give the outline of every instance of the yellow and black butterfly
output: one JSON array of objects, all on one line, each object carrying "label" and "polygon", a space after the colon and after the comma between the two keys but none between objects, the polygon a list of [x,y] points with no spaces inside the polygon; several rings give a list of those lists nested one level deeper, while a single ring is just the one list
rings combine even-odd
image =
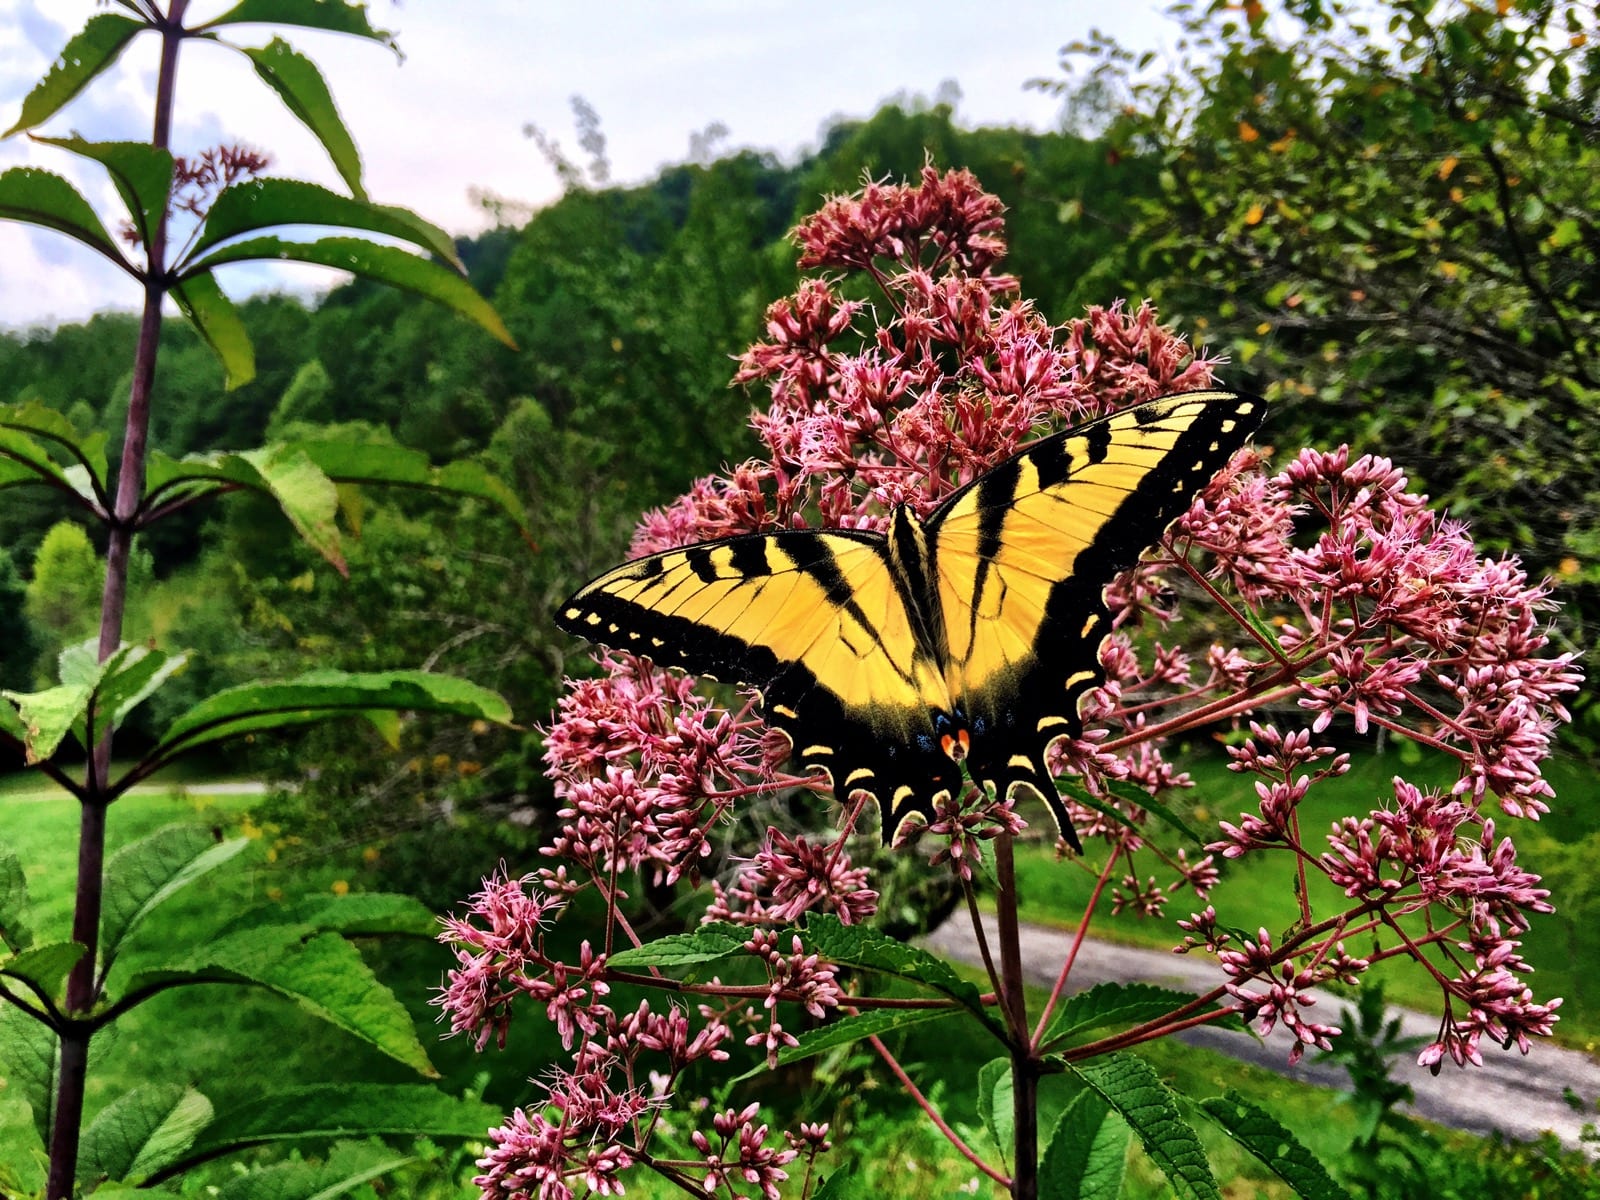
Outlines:
[{"label": "yellow and black butterfly", "polygon": [[825,772],[840,798],[864,791],[880,805],[885,843],[916,813],[931,821],[940,794],[960,794],[962,762],[973,780],[1006,794],[1023,785],[1045,800],[1066,840],[1079,844],[1044,759],[1050,742],[1081,733],[1079,701],[1106,678],[1097,656],[1111,626],[1103,590],[1146,551],[1260,425],[1266,407],[1255,397],[1212,391],[1179,394],[1132,407],[1040,441],[951,494],[923,521],[903,505],[892,512],[886,532],[788,530],[696,544],[630,561],[590,582],[559,608],[557,624],[570,633],[671,666],[760,688],[766,719],[789,738],[803,770]]}]

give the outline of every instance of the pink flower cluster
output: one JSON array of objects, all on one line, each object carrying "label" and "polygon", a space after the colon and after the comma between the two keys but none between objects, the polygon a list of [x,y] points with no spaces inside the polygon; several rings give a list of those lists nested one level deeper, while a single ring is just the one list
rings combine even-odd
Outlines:
[{"label": "pink flower cluster", "polygon": [[[1143,563],[1107,589],[1116,632],[1101,651],[1106,680],[1083,704],[1084,732],[1050,748],[1051,767],[1076,781],[1064,800],[1085,843],[1104,859],[1086,927],[1105,887],[1113,908],[1158,917],[1184,888],[1204,903],[1228,862],[1274,853],[1293,861],[1302,913],[1290,934],[1242,940],[1211,906],[1180,922],[1182,951],[1214,954],[1222,979],[1207,997],[1138,1033],[1144,1039],[1228,1013],[1292,1035],[1291,1060],[1339,1033],[1306,1017],[1317,984],[1358,981],[1371,961],[1410,956],[1441,985],[1446,1019],[1422,1062],[1480,1062],[1479,1039],[1520,1046],[1549,1031],[1561,1001],[1535,1001],[1514,939],[1549,898],[1483,809],[1537,819],[1552,794],[1539,769],[1580,675],[1548,642],[1549,592],[1509,559],[1480,557],[1463,527],[1430,511],[1391,462],[1306,450],[1275,474],[1254,448],[1238,453]],[[573,1054],[550,1078],[546,1105],[497,1129],[479,1181],[486,1197],[564,1198],[577,1183],[607,1196],[629,1163],[647,1163],[695,1195],[748,1185],[773,1198],[797,1152],[814,1158],[827,1132],[804,1128],[779,1149],[754,1109],[720,1111],[671,1158],[660,1108],[690,1062],[723,1058],[737,1026],[768,1060],[796,1040],[781,1007],[795,1004],[817,1019],[855,1002],[791,926],[818,912],[852,925],[872,917],[879,898],[846,849],[861,810],[847,806],[834,837],[798,827],[790,796],[824,790],[816,778],[784,773],[790,746],[764,723],[752,696],[726,707],[695,690],[694,681],[626,655],[602,656],[600,677],[572,683],[547,734],[546,763],[562,806],[549,868],[530,880],[493,879],[446,932],[459,960],[440,998],[455,1032],[502,1040],[515,1002],[537,1003]],[[1152,397],[1209,385],[1213,364],[1159,323],[1149,306],[1096,308],[1057,327],[1017,296],[1017,280],[996,271],[1003,249],[1000,205],[966,173],[926,170],[914,184],[874,184],[831,202],[796,230],[802,265],[858,274],[878,286],[881,308],[866,305],[836,277],[814,276],[767,310],[765,337],[740,358],[736,382],[765,389],[769,403],[751,419],[764,456],[694,484],[683,498],[641,520],[632,547],[639,554],[741,533],[804,527],[881,528],[897,503],[926,512],[960,486],[1051,430]],[[619,902],[635,878],[697,885],[709,874],[704,919],[749,927],[745,964],[765,982],[695,983],[619,971],[610,963],[614,939],[639,944]],[[1148,834],[1171,818],[1192,779],[1164,756],[1178,738],[1206,734],[1231,742],[1232,768],[1255,778],[1252,809],[1222,823],[1198,860]],[[1307,797],[1348,770],[1345,747],[1380,730],[1457,766],[1453,784],[1430,790],[1399,779],[1365,811],[1306,828]],[[1013,804],[972,791],[943,805],[922,835],[929,861],[971,892],[984,846],[1025,826]],[[610,919],[604,954],[582,944],[571,962],[548,952],[543,932],[567,896],[594,889]],[[608,988],[623,985],[699,995],[694,1013],[644,1003],[624,1019],[607,1007]],[[738,858],[728,832],[735,819],[767,830],[753,856]],[[1307,876],[1321,873],[1345,902],[1313,908]],[[645,1052],[666,1058],[652,1088],[637,1074]],[[1066,1051],[1078,1058],[1127,1044],[1111,1038]],[[1354,937],[1376,948],[1363,960],[1342,949]]]}]

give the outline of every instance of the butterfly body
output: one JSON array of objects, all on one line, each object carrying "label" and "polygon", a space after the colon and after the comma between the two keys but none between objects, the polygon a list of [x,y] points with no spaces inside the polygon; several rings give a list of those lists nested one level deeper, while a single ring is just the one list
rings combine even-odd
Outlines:
[{"label": "butterfly body", "polygon": [[559,609],[556,623],[568,631],[666,665],[759,687],[766,718],[789,738],[802,769],[826,773],[837,795],[869,792],[883,809],[886,842],[915,814],[932,821],[940,797],[959,795],[963,772],[1006,795],[1021,786],[1043,797],[1068,841],[1077,841],[1044,758],[1052,741],[1081,734],[1080,700],[1105,679],[1098,652],[1111,627],[1103,590],[1148,549],[1259,425],[1265,407],[1255,398],[1214,391],[1179,395],[1131,408],[1043,440],[952,493],[924,520],[903,505],[891,512],[886,531],[786,530],[701,543],[633,560],[589,583]]}]

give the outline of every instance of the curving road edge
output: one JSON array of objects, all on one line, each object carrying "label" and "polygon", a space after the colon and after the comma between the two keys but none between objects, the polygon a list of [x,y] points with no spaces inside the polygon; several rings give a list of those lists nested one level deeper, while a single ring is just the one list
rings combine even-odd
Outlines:
[{"label": "curving road edge", "polygon": [[[1413,1087],[1417,1101],[1404,1109],[1419,1118],[1486,1136],[1497,1131],[1516,1140],[1529,1140],[1549,1129],[1569,1149],[1579,1148],[1583,1126],[1596,1122],[1595,1105],[1600,1096],[1600,1067],[1583,1052],[1537,1044],[1527,1056],[1483,1043],[1484,1066],[1461,1069],[1448,1061],[1436,1077],[1405,1054],[1395,1059],[1395,1077]],[[1090,940],[1082,945],[1072,974],[1073,992],[1104,982],[1144,982],[1196,993],[1213,989],[1224,977],[1214,960]],[[1312,1054],[1292,1068],[1287,1061],[1289,1042],[1278,1030],[1264,1042],[1233,1032],[1201,1026],[1178,1035],[1182,1040],[1310,1084],[1344,1090],[1348,1079],[1340,1066],[1312,1061]],[[1071,943],[1071,934],[1025,923],[1021,928],[1022,961],[1029,982],[1051,988]],[[971,924],[962,916],[950,920],[921,941],[933,954],[971,964],[982,963]],[[1392,1007],[1389,1014],[1401,1016],[1403,1035],[1433,1039],[1438,1031],[1438,1017]],[[1324,994],[1314,1018],[1335,1025],[1344,1001]],[[985,916],[985,934],[993,948],[997,932],[992,917]],[[1579,1109],[1566,1101],[1569,1093],[1583,1103]]]}]

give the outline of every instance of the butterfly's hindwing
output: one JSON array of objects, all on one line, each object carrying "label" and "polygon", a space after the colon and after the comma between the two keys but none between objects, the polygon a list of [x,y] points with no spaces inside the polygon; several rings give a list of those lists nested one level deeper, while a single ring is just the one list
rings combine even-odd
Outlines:
[{"label": "butterfly's hindwing", "polygon": [[760,688],[767,720],[789,738],[802,771],[825,771],[841,799],[858,790],[870,793],[880,803],[887,838],[911,812],[931,813],[936,795],[959,784],[959,771],[939,750],[930,712],[950,707],[937,666],[913,631],[907,604],[889,562],[886,542],[878,535],[849,531],[783,531],[691,546],[634,560],[602,576],[575,594],[560,611],[557,623],[569,632],[678,668]]}]

